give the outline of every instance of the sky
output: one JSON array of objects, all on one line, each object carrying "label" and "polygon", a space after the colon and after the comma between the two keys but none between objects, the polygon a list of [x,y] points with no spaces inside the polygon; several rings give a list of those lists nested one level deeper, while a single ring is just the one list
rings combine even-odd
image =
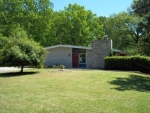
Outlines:
[{"label": "sky", "polygon": [[56,11],[63,10],[65,9],[63,8],[68,6],[68,4],[72,4],[77,3],[79,5],[84,6],[86,10],[90,10],[99,17],[100,16],[104,16],[109,17],[110,15],[115,13],[116,14],[117,14],[123,11],[127,11],[127,8],[130,7],[133,0],[51,0],[49,1],[53,2],[54,6],[53,10]]}]

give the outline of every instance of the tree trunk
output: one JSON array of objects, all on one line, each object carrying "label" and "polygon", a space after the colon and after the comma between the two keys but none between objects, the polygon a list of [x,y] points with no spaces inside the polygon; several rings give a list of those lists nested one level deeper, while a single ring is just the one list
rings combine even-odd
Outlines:
[{"label": "tree trunk", "polygon": [[21,71],[19,72],[23,73],[23,71],[24,65],[21,65]]}]

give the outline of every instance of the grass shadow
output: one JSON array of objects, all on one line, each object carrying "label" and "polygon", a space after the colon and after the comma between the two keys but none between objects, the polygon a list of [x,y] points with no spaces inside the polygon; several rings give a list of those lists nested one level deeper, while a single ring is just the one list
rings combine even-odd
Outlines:
[{"label": "grass shadow", "polygon": [[117,78],[117,79],[110,82],[108,83],[119,86],[115,88],[111,88],[119,91],[132,90],[143,92],[149,92],[150,90],[150,76],[145,77],[137,75],[131,75],[127,78]]},{"label": "grass shadow", "polygon": [[18,72],[9,72],[5,73],[0,73],[0,77],[13,77],[20,76],[29,75],[33,75],[38,73],[40,72],[22,72],[24,73]]}]

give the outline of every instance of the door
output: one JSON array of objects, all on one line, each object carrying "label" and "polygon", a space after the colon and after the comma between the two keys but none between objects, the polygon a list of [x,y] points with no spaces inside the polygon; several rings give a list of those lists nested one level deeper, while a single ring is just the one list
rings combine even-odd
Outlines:
[{"label": "door", "polygon": [[73,54],[73,67],[78,67],[78,54]]}]

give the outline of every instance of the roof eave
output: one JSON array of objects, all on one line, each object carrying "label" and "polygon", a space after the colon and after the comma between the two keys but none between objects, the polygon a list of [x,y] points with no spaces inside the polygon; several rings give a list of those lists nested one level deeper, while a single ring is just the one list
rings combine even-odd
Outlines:
[{"label": "roof eave", "polygon": [[56,45],[55,46],[45,47],[45,49],[49,50],[47,49],[51,49],[60,47],[73,48],[86,49],[92,50],[91,49],[93,48],[91,47],[80,46],[68,45]]}]

